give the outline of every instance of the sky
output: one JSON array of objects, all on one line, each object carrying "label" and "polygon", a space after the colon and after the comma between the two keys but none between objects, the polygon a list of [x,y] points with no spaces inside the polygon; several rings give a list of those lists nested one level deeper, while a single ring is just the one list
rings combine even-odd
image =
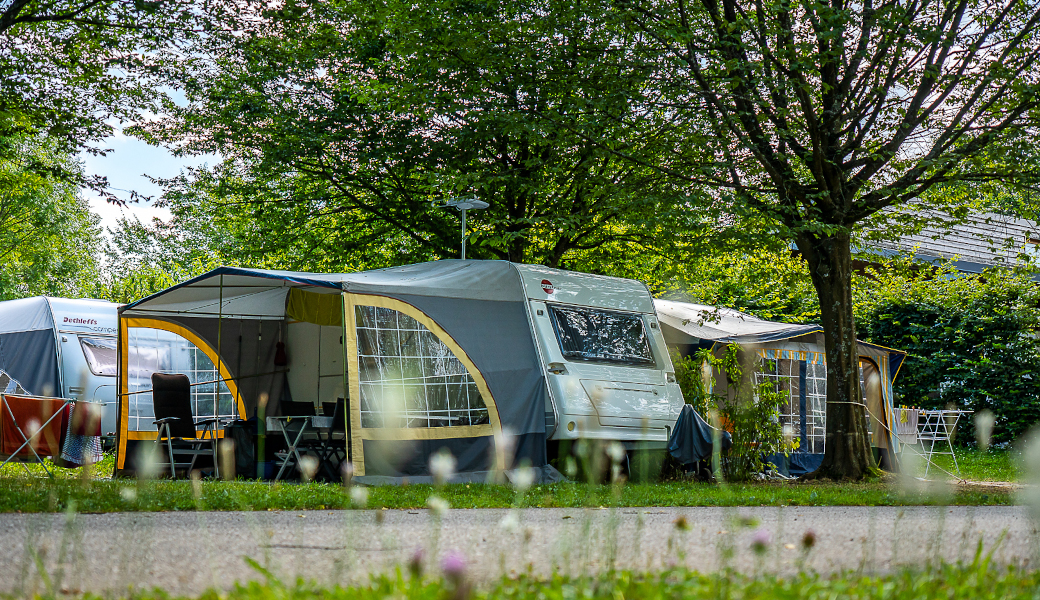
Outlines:
[{"label": "sky", "polygon": [[[129,198],[131,190],[156,199],[162,191],[145,176],[168,178],[179,174],[186,166],[215,165],[217,158],[212,155],[184,158],[175,157],[164,148],[152,146],[118,131],[99,147],[111,149],[107,156],[95,156],[85,153],[81,154],[87,174],[106,176],[116,195],[122,198]],[[168,219],[171,212],[167,209],[153,207],[150,202],[131,203],[124,207],[109,203],[90,190],[82,190],[92,210],[101,217],[103,230],[116,227],[117,221],[121,216],[135,216],[143,222],[150,222],[153,218]]]}]

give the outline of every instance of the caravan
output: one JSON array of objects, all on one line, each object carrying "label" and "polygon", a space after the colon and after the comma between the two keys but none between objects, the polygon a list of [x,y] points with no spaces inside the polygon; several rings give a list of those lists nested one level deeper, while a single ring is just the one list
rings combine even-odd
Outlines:
[{"label": "caravan", "polygon": [[[481,481],[489,471],[529,462],[544,480],[559,477],[548,464],[552,444],[581,437],[665,445],[683,403],[648,289],[639,282],[498,261],[446,260],[366,272],[343,274],[320,274],[222,267],[120,309],[118,473],[136,470],[134,447],[157,436],[152,403],[151,372],[184,373],[190,382],[193,414],[218,419],[251,419],[300,414],[301,403],[309,414],[332,415],[343,405],[346,452],[360,481],[421,481],[429,476],[429,456],[444,447],[457,457],[460,476]],[[180,367],[165,357],[186,353],[192,359]]]},{"label": "caravan", "polygon": [[102,435],[114,437],[117,425],[116,410],[117,304],[101,300],[56,298],[39,296],[0,302],[0,368],[6,376],[0,375],[1,392],[16,392],[20,388],[29,394],[84,400],[105,405],[102,420]]}]

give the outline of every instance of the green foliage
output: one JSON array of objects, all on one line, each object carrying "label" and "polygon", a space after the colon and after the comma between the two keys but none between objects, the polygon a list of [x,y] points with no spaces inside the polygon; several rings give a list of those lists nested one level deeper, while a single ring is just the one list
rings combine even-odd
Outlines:
[{"label": "green foliage", "polygon": [[[685,400],[715,426],[723,428],[732,435],[732,446],[725,456],[721,466],[725,479],[732,481],[748,481],[766,470],[767,464],[762,457],[780,453],[787,454],[795,449],[794,442],[786,439],[779,418],[780,408],[789,401],[789,397],[768,380],[757,383],[756,372],[759,367],[757,357],[745,352],[736,344],[730,344],[720,357],[705,348],[693,355],[672,362]],[[709,368],[711,373],[720,372],[725,378],[725,387],[717,387],[713,375],[709,375]]]},{"label": "green foliage", "polygon": [[0,299],[10,299],[42,294],[75,297],[89,295],[98,270],[96,254],[100,248],[100,235],[97,217],[92,214],[76,186],[59,174],[81,170],[80,165],[58,149],[52,139],[33,136],[0,138]]},{"label": "green foliage", "polygon": [[[602,57],[616,51],[610,4],[551,0],[475,3],[449,0],[421,3],[351,0],[339,2],[295,2],[291,11],[269,10],[245,25],[233,22],[208,36],[203,51],[186,57],[183,70],[169,73],[171,83],[186,90],[187,106],[166,105],[170,118],[137,128],[142,137],[195,153],[214,152],[224,159],[213,168],[196,170],[166,182],[165,200],[174,209],[196,210],[227,229],[243,263],[276,261],[284,268],[352,270],[458,256],[458,212],[430,207],[431,200],[472,195],[491,204],[487,210],[469,213],[470,255],[599,271],[618,259],[695,236],[709,220],[696,211],[679,210],[678,204],[701,192],[685,184],[666,182],[653,166],[665,158],[633,146],[632,131],[589,107],[593,103],[623,111],[630,96],[647,83],[644,73],[618,70]],[[638,157],[642,164],[621,161],[621,152]]]},{"label": "green foliage", "polygon": [[[60,154],[73,155],[83,151],[101,155],[107,151],[98,145],[113,132],[113,123],[141,120],[144,113],[158,111],[157,98],[163,94],[155,76],[167,67],[167,51],[178,46],[178,51],[199,35],[212,18],[227,9],[242,10],[241,4],[217,0],[206,2],[203,9],[195,3],[127,0],[13,0],[0,6],[0,138],[36,135],[47,136]],[[87,175],[74,163],[28,164],[26,169],[54,179],[89,187],[114,199],[105,179]]]},{"label": "green foliage", "polygon": [[[896,380],[896,403],[927,408],[944,408],[950,405],[971,410],[991,409],[996,415],[994,442],[1012,441],[1040,420],[1040,339],[1037,335],[1040,324],[1040,290],[1027,274],[994,268],[981,275],[956,274],[950,267],[927,268],[897,262],[888,267],[870,271],[859,287],[857,308],[861,337],[869,341],[909,352]],[[959,442],[973,444],[971,420],[961,421]]]},{"label": "green foliage", "polygon": [[[438,574],[428,577],[408,577],[399,568],[395,574],[374,576],[367,582],[346,587],[321,585],[300,579],[292,583],[283,582],[256,565],[266,579],[239,584],[227,592],[206,592],[201,599],[224,598],[228,600],[273,600],[287,598],[302,600],[379,600],[387,598],[415,600],[438,600],[463,597],[477,600],[616,600],[623,598],[662,600],[681,598],[737,598],[751,600],[818,598],[847,598],[851,600],[917,600],[923,598],[942,598],[950,600],[1031,600],[1040,581],[1040,572],[1015,568],[998,568],[984,555],[969,564],[944,564],[925,569],[906,569],[880,574],[866,574],[860,571],[822,575],[809,571],[788,575],[746,575],[728,570],[707,574],[680,568],[671,568],[659,573],[640,573],[614,570],[598,575],[569,576],[558,572],[547,578],[527,574],[504,576],[463,595],[458,594],[458,583]],[[161,590],[135,591],[128,596],[131,600],[170,600],[172,596]],[[87,595],[87,600],[99,600],[102,596]]]},{"label": "green foliage", "polygon": [[773,244],[760,248],[742,249],[722,248],[716,251],[704,250],[661,266],[662,276],[648,268],[643,272],[655,275],[660,281],[652,289],[659,296],[736,309],[764,319],[795,323],[816,322],[820,320],[819,304],[804,261],[783,244]]}]

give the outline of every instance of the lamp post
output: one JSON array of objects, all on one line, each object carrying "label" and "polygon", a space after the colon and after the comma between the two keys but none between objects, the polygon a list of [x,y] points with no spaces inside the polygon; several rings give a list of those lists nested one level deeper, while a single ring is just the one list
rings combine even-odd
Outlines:
[{"label": "lamp post", "polygon": [[436,208],[453,207],[460,211],[461,215],[461,259],[466,260],[466,242],[467,238],[466,223],[466,210],[482,210],[488,208],[489,204],[474,197],[469,198],[448,198],[431,202],[431,206]]}]

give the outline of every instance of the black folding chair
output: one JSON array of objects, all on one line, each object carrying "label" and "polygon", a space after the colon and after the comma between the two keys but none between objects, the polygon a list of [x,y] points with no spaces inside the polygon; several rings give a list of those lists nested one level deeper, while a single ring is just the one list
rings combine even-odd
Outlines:
[{"label": "black folding chair", "polygon": [[[155,443],[159,447],[164,440],[168,454],[171,477],[176,478],[176,464],[174,454],[193,456],[190,463],[178,463],[182,466],[186,465],[188,474],[192,471],[198,456],[212,456],[215,474],[219,477],[217,425],[220,419],[214,418],[195,420],[191,408],[190,382],[187,376],[182,374],[174,374],[153,373],[151,377],[154,413],[156,420],[152,423],[158,426],[158,436]],[[203,427],[202,436],[198,437],[198,427]],[[208,444],[209,448],[202,447]]]},{"label": "black folding chair", "polygon": [[328,431],[326,436],[322,441],[321,454],[320,458],[330,477],[334,480],[338,477],[338,468],[341,462],[347,458],[346,447],[345,402],[344,398],[339,398],[335,403],[323,402],[323,413],[332,416],[332,424]]}]

